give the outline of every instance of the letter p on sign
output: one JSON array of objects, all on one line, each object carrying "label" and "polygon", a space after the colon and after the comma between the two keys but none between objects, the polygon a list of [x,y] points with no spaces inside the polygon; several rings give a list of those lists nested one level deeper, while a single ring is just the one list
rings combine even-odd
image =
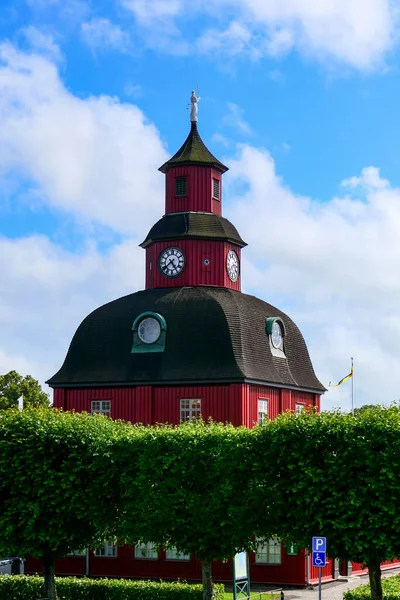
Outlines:
[{"label": "letter p on sign", "polygon": [[326,538],[324,537],[313,537],[312,540],[312,551],[315,552],[326,552]]}]

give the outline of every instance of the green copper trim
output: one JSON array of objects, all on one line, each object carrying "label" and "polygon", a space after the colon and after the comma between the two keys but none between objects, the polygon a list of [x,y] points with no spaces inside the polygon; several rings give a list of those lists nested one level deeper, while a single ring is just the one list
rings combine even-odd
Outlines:
[{"label": "green copper trim", "polygon": [[286,329],[284,323],[280,317],[269,317],[267,318],[266,319],[266,334],[271,335],[274,322],[279,322],[280,326],[281,326],[283,338],[286,334]]},{"label": "green copper trim", "polygon": [[[131,353],[146,353],[163,352],[165,349],[167,327],[165,318],[158,313],[148,311],[140,314],[134,321],[132,326],[133,336],[133,343]],[[161,333],[158,339],[153,343],[144,343],[140,338],[138,334],[138,328],[143,319],[150,317],[157,319],[160,324],[161,329]]]}]

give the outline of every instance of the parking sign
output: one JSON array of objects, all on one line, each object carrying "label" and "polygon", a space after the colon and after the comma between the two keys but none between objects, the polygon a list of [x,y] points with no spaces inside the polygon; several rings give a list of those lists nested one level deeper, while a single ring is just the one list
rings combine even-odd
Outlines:
[{"label": "parking sign", "polygon": [[326,537],[313,537],[312,540],[312,551],[315,552],[321,552],[326,553]]}]

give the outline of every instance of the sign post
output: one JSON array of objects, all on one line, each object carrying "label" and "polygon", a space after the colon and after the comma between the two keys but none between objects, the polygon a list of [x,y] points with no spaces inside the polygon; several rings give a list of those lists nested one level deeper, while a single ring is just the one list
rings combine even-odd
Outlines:
[{"label": "sign post", "polygon": [[326,566],[326,537],[312,537],[312,564],[314,567],[318,567],[319,577],[319,600],[321,600],[322,596],[322,567]]}]

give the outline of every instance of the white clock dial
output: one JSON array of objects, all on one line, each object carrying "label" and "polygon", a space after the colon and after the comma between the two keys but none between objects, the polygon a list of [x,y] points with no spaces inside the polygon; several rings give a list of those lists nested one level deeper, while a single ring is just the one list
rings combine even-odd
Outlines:
[{"label": "white clock dial", "polygon": [[162,273],[166,276],[172,278],[177,277],[183,270],[185,266],[185,257],[182,251],[178,248],[167,248],[160,254],[159,261],[159,267]]},{"label": "white clock dial", "polygon": [[231,281],[233,282],[237,281],[237,280],[239,276],[239,260],[237,254],[232,250],[231,249],[228,253],[226,261],[226,267],[228,275]]},{"label": "white clock dial", "polygon": [[159,339],[161,332],[161,327],[159,322],[156,318],[148,317],[141,321],[138,327],[138,335],[140,339],[143,343],[150,344],[154,343]]},{"label": "white clock dial", "polygon": [[282,345],[282,332],[281,327],[278,322],[275,321],[272,326],[271,336],[271,340],[274,347],[278,349],[281,349]]}]

